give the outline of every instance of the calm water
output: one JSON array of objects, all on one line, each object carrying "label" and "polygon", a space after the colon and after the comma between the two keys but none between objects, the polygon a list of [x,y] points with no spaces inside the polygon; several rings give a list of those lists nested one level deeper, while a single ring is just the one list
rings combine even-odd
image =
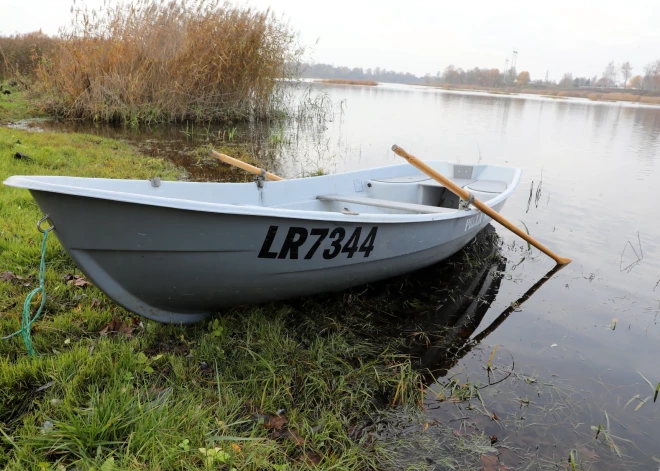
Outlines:
[{"label": "calm water", "polygon": [[[451,92],[415,87],[386,85],[377,87],[324,87],[334,102],[343,102],[344,116],[328,124],[325,169],[338,172],[401,162],[389,149],[395,143],[421,158],[517,166],[524,170],[521,184],[502,212],[508,219],[527,226],[531,234],[560,254],[575,260],[556,274],[481,343],[480,351],[467,355],[438,382],[445,383],[453,376],[487,385],[486,364],[493,348],[498,344],[497,361],[503,371],[512,368],[518,375],[482,392],[486,408],[499,416],[499,424],[485,417],[466,413],[458,404],[434,401],[434,394],[428,396],[429,413],[443,421],[471,415],[472,429],[507,438],[525,463],[567,459],[571,449],[577,449],[578,459],[599,469],[657,469],[660,456],[660,401],[649,400],[636,409],[654,391],[639,373],[656,386],[660,381],[660,209],[660,109],[572,100]],[[553,265],[551,260],[528,247],[505,229],[495,228],[504,241],[507,266],[495,298],[473,337],[541,278]],[[609,419],[611,445],[604,442],[602,433],[596,441],[591,426],[606,426]],[[503,455],[504,464],[521,467],[518,460]],[[306,148],[307,155],[314,155],[315,143]]]},{"label": "calm water", "polygon": [[[555,274],[487,336],[478,334],[547,273],[554,263],[499,227],[495,228],[504,242],[501,252],[507,263],[473,333],[481,341],[430,385],[426,405],[429,416],[456,425],[459,433],[477,431],[496,436],[505,446],[501,460],[506,466],[538,468],[567,459],[570,451],[576,449],[579,462],[596,469],[657,469],[660,456],[660,401],[653,403],[653,390],[642,374],[655,386],[660,382],[660,209],[660,108],[531,97],[449,92],[419,87],[388,85],[365,87],[314,85],[314,93],[328,93],[336,112],[334,120],[313,126],[238,130],[244,134],[259,134],[279,145],[280,158],[264,151],[265,161],[278,162],[270,167],[288,178],[319,169],[332,173],[403,162],[389,150],[395,143],[421,158],[515,166],[524,169],[521,184],[502,212],[559,254],[575,261]],[[489,420],[478,401],[472,401],[477,410],[467,410],[466,404],[435,400],[451,377],[485,386],[489,381],[486,365],[494,346],[499,346],[493,360],[497,384],[480,390],[487,412],[496,414],[500,421]],[[180,162],[194,142],[179,129],[176,138],[168,137],[171,154]],[[214,177],[203,165],[192,168],[191,178]],[[609,433],[596,435],[591,427],[609,427]],[[221,128],[208,131],[216,137]]]}]

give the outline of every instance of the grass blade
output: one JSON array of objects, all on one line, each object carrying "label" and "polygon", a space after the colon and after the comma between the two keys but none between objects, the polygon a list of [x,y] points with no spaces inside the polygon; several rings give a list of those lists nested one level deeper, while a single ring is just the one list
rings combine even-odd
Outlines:
[{"label": "grass blade", "polygon": [[631,403],[636,399],[640,399],[638,398],[642,397],[638,394],[634,396],[625,404],[624,409]]},{"label": "grass blade", "polygon": [[[521,220],[520,222],[522,223],[525,229],[527,234],[530,235],[530,232],[526,224]],[[531,250],[531,246],[529,242],[527,242],[528,251],[529,250]]]},{"label": "grass blade", "polygon": [[647,401],[651,399],[652,396],[647,396],[645,399],[640,402],[634,410],[636,411],[640,409]]},{"label": "grass blade", "polygon": [[[654,388],[653,384],[640,372],[637,369],[638,374],[648,383],[652,390],[654,390],[657,388]],[[659,386],[660,388],[660,383]]]},{"label": "grass blade", "polygon": [[[487,366],[488,371],[491,371],[492,369],[492,361],[499,347],[499,345],[496,345],[496,346],[492,352],[488,361]],[[659,387],[660,389],[660,385],[659,383]]]}]

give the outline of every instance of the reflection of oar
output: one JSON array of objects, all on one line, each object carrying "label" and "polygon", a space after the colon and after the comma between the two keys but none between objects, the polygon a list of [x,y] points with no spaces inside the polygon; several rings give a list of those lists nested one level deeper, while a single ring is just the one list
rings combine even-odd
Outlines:
[{"label": "reflection of oar", "polygon": [[540,287],[560,270],[564,265],[556,265],[543,277],[529,289],[518,299],[515,301],[504,311],[487,327],[472,339],[475,343],[479,343],[489,335],[507,319],[512,312],[536,292]]},{"label": "reflection of oar", "polygon": [[531,287],[519,298],[514,302],[504,311],[489,325],[477,335],[468,341],[467,339],[476,329],[476,325],[473,331],[465,336],[460,335],[460,332],[456,333],[450,342],[456,342],[456,346],[453,350],[444,342],[441,349],[446,353],[451,351],[452,355],[451,358],[447,357],[444,362],[440,361],[435,367],[427,367],[432,373],[427,380],[433,382],[437,381],[437,378],[443,376],[471,351],[476,346],[480,344],[484,339],[495,331],[515,310],[518,307],[532,296],[538,289],[561,269],[565,265],[556,265],[551,270]]},{"label": "reflection of oar", "polygon": [[219,153],[213,150],[210,150],[209,154],[228,164],[233,165],[253,174],[258,175],[263,175],[266,179],[274,181],[284,180],[283,178],[259,168],[246,163],[239,160],[231,157],[227,155]]},{"label": "reflection of oar", "polygon": [[460,187],[415,157],[396,145],[391,148],[396,154],[406,159],[409,163],[437,181],[464,200],[469,202],[484,213],[511,231],[555,260],[560,265],[564,265],[570,263],[570,259],[561,257],[557,255],[542,244],[515,226],[509,221],[498,213],[477,199],[469,192]]}]

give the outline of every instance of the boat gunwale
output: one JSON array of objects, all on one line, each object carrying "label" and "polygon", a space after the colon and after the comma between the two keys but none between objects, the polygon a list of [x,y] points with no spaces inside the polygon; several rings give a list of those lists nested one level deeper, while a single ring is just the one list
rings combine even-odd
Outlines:
[{"label": "boat gunwale", "polygon": [[[406,214],[362,213],[351,215],[339,212],[292,209],[270,206],[262,206],[246,204],[212,203],[189,199],[174,198],[67,185],[47,182],[38,179],[39,177],[54,178],[73,178],[83,180],[110,180],[115,181],[121,179],[101,179],[81,177],[72,177],[53,175],[15,175],[6,179],[3,184],[17,188],[88,198],[108,200],[122,203],[143,205],[198,212],[264,217],[273,217],[304,220],[314,220],[349,223],[395,223],[428,222],[469,217],[482,212],[472,206],[469,210],[456,210],[455,212],[422,214],[418,213]],[[505,191],[483,203],[491,207],[508,198],[518,186],[522,173],[520,168],[484,164],[490,166],[514,170],[514,177]],[[254,183],[180,182],[171,181],[178,184],[243,185]],[[341,174],[329,175],[314,178],[331,178],[339,175],[348,176],[368,172],[369,168]],[[296,179],[277,182],[265,182],[263,186],[285,184]],[[406,163],[379,168],[392,168],[409,166]],[[141,181],[139,180],[123,179],[127,181]]]}]

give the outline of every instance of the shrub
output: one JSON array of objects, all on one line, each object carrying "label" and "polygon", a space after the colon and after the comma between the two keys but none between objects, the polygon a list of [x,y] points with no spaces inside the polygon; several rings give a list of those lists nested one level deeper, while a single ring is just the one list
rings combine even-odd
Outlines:
[{"label": "shrub", "polygon": [[653,104],[657,104],[660,105],[660,97],[656,96],[643,96],[640,98],[640,102],[645,103]]},{"label": "shrub", "polygon": [[603,95],[602,99],[606,100],[617,101],[639,102],[641,96],[628,93],[610,93]]},{"label": "shrub", "polygon": [[38,65],[48,53],[54,49],[56,40],[44,34],[40,31],[10,36],[0,36],[0,79],[17,78],[24,77],[33,78]]},{"label": "shrub", "polygon": [[225,120],[269,117],[282,103],[283,79],[291,78],[296,73],[302,51],[288,25],[275,17],[270,11],[257,11],[211,0],[188,0],[164,2],[153,0],[139,0],[132,4],[121,4],[98,11],[79,10],[75,12],[71,27],[63,33],[49,61],[40,66],[38,76],[42,90],[49,97],[42,103],[46,111],[69,117],[111,122],[175,122],[187,120],[221,121]]}]

